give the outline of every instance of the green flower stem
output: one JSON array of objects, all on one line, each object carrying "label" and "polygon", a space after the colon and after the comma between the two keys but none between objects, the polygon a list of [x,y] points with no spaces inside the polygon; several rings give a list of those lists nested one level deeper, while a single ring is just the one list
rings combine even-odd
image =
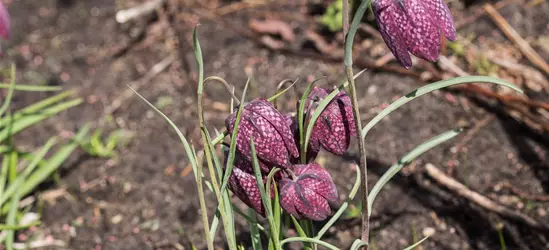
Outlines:
[{"label": "green flower stem", "polygon": [[[205,127],[203,113],[202,97],[203,93],[203,78],[204,80],[202,55],[199,43],[197,38],[196,27],[193,33],[193,38],[195,50],[195,55],[198,67],[198,86],[197,95],[198,107],[199,125],[201,129]],[[213,238],[212,240],[209,233],[209,223],[205,201],[204,191],[202,185],[202,160],[199,160],[199,164],[197,167],[198,172],[196,176],[197,176],[197,181],[199,197],[201,213],[203,222],[205,236],[207,244],[209,250],[214,250],[213,242]],[[208,144],[204,143],[204,147],[206,148]]]},{"label": "green flower stem", "polygon": [[[363,0],[355,13],[351,26],[348,25],[350,13],[348,4],[344,4],[343,17],[343,27],[349,27],[349,31],[344,31],[344,34],[347,34],[345,42],[345,56],[344,61],[346,73],[348,79],[355,123],[355,129],[357,133],[357,138],[360,156],[360,168],[363,170],[361,176],[361,181],[362,219],[362,230],[361,237],[362,241],[368,243],[369,241],[369,222],[368,201],[367,164],[367,159],[364,140],[362,137],[360,132],[362,127],[355,84],[353,70],[352,56],[353,42],[360,22],[371,1],[369,0]],[[369,245],[365,245],[364,248],[367,249]]]}]

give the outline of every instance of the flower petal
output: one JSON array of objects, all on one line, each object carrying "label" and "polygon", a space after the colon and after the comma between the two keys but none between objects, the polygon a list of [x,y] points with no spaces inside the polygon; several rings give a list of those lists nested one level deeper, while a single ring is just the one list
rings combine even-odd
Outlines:
[{"label": "flower petal", "polygon": [[229,189],[243,202],[247,205],[255,210],[259,215],[265,216],[265,212],[264,208],[262,204],[260,192],[257,186],[255,178],[252,174],[246,172],[238,168],[234,168],[229,178],[228,185]]},{"label": "flower petal", "polygon": [[407,49],[407,43],[404,34],[402,33],[402,29],[410,29],[411,26],[405,13],[402,8],[401,8],[395,4],[395,0],[374,0],[372,3],[372,9],[375,15],[377,24],[380,32],[385,42],[397,60],[406,68],[411,68],[412,64],[412,61]]},{"label": "flower petal", "polygon": [[8,12],[6,8],[2,2],[0,2],[0,36],[5,39],[9,39],[10,35],[10,17]]},{"label": "flower petal", "polygon": [[442,0],[423,0],[423,3],[428,10],[430,16],[436,17],[435,21],[434,21],[442,32],[443,35],[449,40],[454,41],[457,39],[456,30],[453,20],[452,15],[446,3]]},{"label": "flower petal", "polygon": [[409,27],[401,26],[401,32],[403,32],[409,51],[416,56],[429,61],[436,61],[440,53],[441,43],[441,39],[440,32],[428,8],[426,8],[422,2],[426,0],[403,0],[395,5],[398,6],[405,11],[409,25]]},{"label": "flower petal", "polygon": [[337,189],[329,172],[318,164],[314,162],[304,165],[295,165],[293,168],[294,173],[298,176],[297,182],[303,186],[309,188],[313,190],[317,193],[322,196],[330,202],[335,202],[338,200],[338,196]]},{"label": "flower petal", "polygon": [[294,157],[298,157],[299,155],[298,149],[294,140],[293,135],[289,126],[288,126],[284,117],[279,111],[275,109],[274,105],[265,99],[260,98],[255,100],[245,107],[266,119],[278,132],[281,136],[288,150]]}]

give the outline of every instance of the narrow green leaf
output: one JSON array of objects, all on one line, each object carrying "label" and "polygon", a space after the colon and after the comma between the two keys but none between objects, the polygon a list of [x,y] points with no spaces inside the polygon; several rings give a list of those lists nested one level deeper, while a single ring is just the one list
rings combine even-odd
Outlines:
[{"label": "narrow green leaf", "polygon": [[82,103],[82,99],[79,98],[74,100],[65,102],[52,107],[46,109],[42,112],[35,114],[30,115],[23,117],[20,119],[16,120],[11,128],[5,128],[2,130],[0,130],[0,142],[4,141],[11,136],[23,130],[28,127],[36,124],[43,120],[55,115],[60,112],[70,108],[78,105]]},{"label": "narrow green leaf", "polygon": [[351,247],[350,246],[350,250],[357,250],[364,246],[366,246],[369,244],[359,239],[356,239],[353,243]]},{"label": "narrow green leaf", "polygon": [[299,237],[306,238],[307,236],[307,235],[299,222],[293,215],[289,215],[291,218],[295,228],[296,228],[297,233]]},{"label": "narrow green leaf", "polygon": [[21,194],[22,196],[26,195],[32,191],[37,186],[41,183],[55,171],[59,168],[62,164],[78,146],[78,141],[83,139],[89,131],[89,126],[85,124],[75,136],[74,140],[66,145],[62,147],[51,157],[47,161],[45,165],[39,168],[30,175],[21,188]]},{"label": "narrow green leaf", "polygon": [[[291,85],[281,91],[277,92],[276,94],[272,96],[267,99],[269,102],[273,102],[279,98],[279,97],[283,95],[289,90],[294,87],[297,82],[297,78],[295,81],[293,81]],[[293,80],[287,79],[280,83],[283,83],[287,81],[291,81]],[[279,85],[280,87],[280,84]]]},{"label": "narrow green leaf", "polygon": [[[9,209],[6,220],[6,225],[9,226],[15,226],[16,224],[16,217],[20,199],[22,196],[22,190],[18,189],[13,196],[10,204]],[[6,230],[7,232],[6,241],[6,245],[5,245],[7,250],[13,250],[13,245],[15,237],[15,230]]]},{"label": "narrow green leaf", "polygon": [[[239,208],[233,204],[232,205],[233,211],[234,211],[238,214],[242,216],[248,223],[254,223],[255,220],[250,217]],[[256,227],[257,225],[258,229],[264,232],[266,232],[265,231],[264,227],[260,224],[256,222]]]},{"label": "narrow green leaf", "polygon": [[203,58],[200,44],[198,39],[197,32],[197,27],[195,27],[193,31],[193,43],[195,58],[197,63],[198,69],[198,88],[197,92],[200,96],[203,92],[203,82],[204,77],[203,62]]},{"label": "narrow green leaf", "polygon": [[303,126],[304,126],[305,116],[304,118],[305,111],[305,107],[307,100],[308,97],[310,93],[311,92],[315,82],[319,80],[318,78],[310,83],[309,84],[303,94],[300,100],[297,114],[298,120],[298,128],[301,148],[301,152],[303,152],[301,155],[301,162],[303,163],[306,161],[307,145],[305,142],[305,132]]},{"label": "narrow green leaf", "polygon": [[4,197],[5,196],[4,191],[6,186],[6,182],[8,174],[9,166],[9,157],[3,157],[2,160],[2,167],[0,170],[0,197]]},{"label": "narrow green leaf", "polygon": [[255,221],[248,223],[250,230],[250,234],[251,238],[252,246],[254,250],[262,250],[263,248],[259,231],[256,220],[255,212],[252,208],[248,208],[248,216]]},{"label": "narrow green leaf", "polygon": [[40,221],[36,221],[34,222],[29,224],[23,225],[12,225],[0,224],[0,231],[7,230],[21,230],[29,228],[35,226],[40,225],[41,223]]},{"label": "narrow green leaf", "polygon": [[234,126],[233,131],[231,135],[231,139],[229,151],[222,184],[221,187],[221,192],[223,192],[227,189],[228,180],[234,166],[234,161],[236,153],[236,140],[239,129],[241,118],[242,111],[245,104],[245,99],[250,81],[250,79],[248,79],[244,88],[243,93],[241,99],[241,103],[237,112],[236,120]]},{"label": "narrow green leaf", "polygon": [[369,213],[368,216],[372,215],[371,214],[373,203],[376,197],[382,188],[389,182],[391,178],[395,175],[407,164],[422,154],[436,146],[453,138],[463,131],[460,127],[459,129],[455,129],[445,132],[426,141],[422,143],[408,153],[404,156],[395,164],[388,169],[380,178],[374,186],[370,192],[368,196],[368,209]]},{"label": "narrow green leaf", "polygon": [[389,106],[384,109],[369,122],[362,130],[362,137],[365,138],[368,132],[380,121],[385,117],[398,108],[411,101],[423,95],[439,89],[461,84],[470,83],[480,82],[487,83],[491,83],[508,87],[520,93],[523,93],[521,89],[514,85],[505,81],[493,77],[483,76],[464,76],[436,82],[420,87],[390,104]]},{"label": "narrow green leaf", "polygon": [[9,171],[8,180],[10,184],[14,182],[17,177],[17,165],[19,156],[17,151],[11,151],[9,156],[10,160],[10,165],[9,163],[10,168]]},{"label": "narrow green leaf", "polygon": [[[165,120],[172,128],[177,134],[180,140],[184,147],[188,159],[192,166],[194,171],[195,170],[197,170],[197,159],[193,156],[195,156],[195,154],[191,148],[191,145],[190,145],[185,137],[176,125],[162,112],[146,99],[132,88],[129,85],[128,87],[151,108]],[[196,175],[196,171],[195,172],[195,177]]]},{"label": "narrow green leaf", "polygon": [[420,245],[421,243],[429,238],[429,236],[427,236],[425,237],[419,241],[408,247],[403,250],[411,250]]},{"label": "narrow green leaf", "polygon": [[36,156],[34,156],[32,160],[25,168],[22,172],[13,183],[12,185],[9,185],[4,194],[0,194],[0,207],[2,207],[5,202],[12,197],[15,192],[23,183],[26,179],[34,170],[38,166],[39,162],[43,159],[48,151],[55,145],[56,140],[55,136],[47,141],[45,145],[37,152]]},{"label": "narrow green leaf", "polygon": [[0,128],[5,126],[12,122],[16,121],[22,117],[29,114],[33,114],[43,110],[43,109],[60,101],[73,94],[73,91],[66,91],[59,94],[45,99],[28,106],[19,111],[15,112],[11,117],[6,117],[0,118]]},{"label": "narrow green leaf", "polygon": [[[27,85],[17,84],[14,88],[14,90],[21,91],[43,92],[58,91],[62,90],[62,88],[58,86],[35,85]],[[6,89],[10,88],[10,84],[0,83],[0,89]]]},{"label": "narrow green leaf", "polygon": [[0,117],[2,117],[5,112],[8,108],[10,104],[14,93],[15,87],[15,66],[13,63],[11,66],[10,76],[10,80],[11,82],[9,86],[9,90],[5,100],[4,102],[0,108]]},{"label": "narrow green leaf", "polygon": [[282,246],[285,244],[292,242],[308,242],[320,245],[325,247],[329,249],[335,250],[339,250],[339,248],[326,242],[316,239],[312,238],[300,237],[291,237],[293,238],[288,238],[280,242],[281,246]]},{"label": "narrow green leaf", "polygon": [[259,189],[261,196],[266,215],[269,223],[271,236],[271,240],[273,241],[274,247],[276,249],[280,249],[279,235],[274,221],[270,197],[266,193],[264,184],[263,179],[259,165],[253,140],[253,138],[250,138],[250,144],[252,156],[252,164],[256,180],[256,183]]}]

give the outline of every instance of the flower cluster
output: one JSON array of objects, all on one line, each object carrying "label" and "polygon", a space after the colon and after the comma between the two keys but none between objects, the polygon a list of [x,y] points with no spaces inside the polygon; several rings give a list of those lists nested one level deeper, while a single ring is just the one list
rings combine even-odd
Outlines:
[{"label": "flower cluster", "polygon": [[[269,102],[265,99],[259,98],[245,104],[242,110],[238,133],[236,135],[236,152],[233,170],[229,179],[229,189],[246,204],[264,217],[265,213],[252,168],[252,157],[250,141],[252,137],[263,179],[274,167],[282,170],[274,178],[278,186],[281,204],[284,210],[297,218],[306,218],[318,221],[326,219],[332,212],[331,207],[337,204],[338,196],[335,185],[329,173],[314,161],[321,148],[338,155],[342,155],[349,147],[350,137],[356,135],[350,98],[342,91],[335,97],[321,113],[313,127],[307,152],[306,163],[299,162],[301,153],[299,143],[298,119],[290,114],[282,114]],[[319,102],[329,94],[330,90],[314,87],[305,102],[304,119],[307,125]],[[225,121],[228,132],[232,134],[237,116],[236,109]]]}]

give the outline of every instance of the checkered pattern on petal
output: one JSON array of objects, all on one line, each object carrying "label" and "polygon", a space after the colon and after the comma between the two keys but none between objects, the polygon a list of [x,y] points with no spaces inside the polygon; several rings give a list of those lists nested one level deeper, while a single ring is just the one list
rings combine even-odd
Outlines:
[{"label": "checkered pattern on petal", "polygon": [[310,163],[306,165],[294,165],[292,168],[297,178],[293,180],[287,178],[279,181],[281,201],[281,205],[284,210],[289,213],[300,219],[305,218],[311,219],[317,221],[325,220],[331,213],[330,204],[334,204],[337,200],[337,190],[333,181],[328,172],[315,163]]},{"label": "checkered pattern on petal", "polygon": [[378,28],[385,42],[395,57],[404,67],[409,68],[412,66],[412,61],[408,51],[408,46],[405,39],[405,35],[400,28],[411,29],[410,24],[404,12],[401,7],[395,4],[395,0],[374,0],[372,3],[372,9],[375,15]]},{"label": "checkered pattern on petal", "polygon": [[[311,136],[310,142],[313,149],[318,148],[317,143],[330,152],[341,156],[349,147],[351,136],[356,135],[356,132],[352,110],[351,100],[342,90],[328,105],[321,114],[315,123]],[[314,105],[314,103],[326,97],[330,91],[322,88],[314,87],[309,96],[309,105]],[[315,112],[311,109],[306,109],[310,112]]]},{"label": "checkered pattern on petal", "polygon": [[438,26],[444,36],[449,40],[454,41],[457,39],[456,30],[453,20],[452,15],[446,3],[442,0],[423,0],[423,4],[424,4],[428,11],[430,16],[435,17],[434,21]]},{"label": "checkered pattern on petal", "polygon": [[440,53],[441,43],[441,33],[450,40],[456,40],[456,31],[451,14],[444,0],[374,0],[372,6],[381,35],[391,51],[402,65],[407,68],[413,66],[408,51],[416,56],[429,61],[436,61]]},{"label": "checkered pattern on petal", "polygon": [[271,124],[278,132],[282,137],[285,144],[288,150],[293,157],[298,157],[299,155],[298,149],[293,136],[292,132],[290,128],[286,123],[286,119],[279,111],[275,109],[274,105],[267,100],[262,98],[258,98],[247,106],[248,109],[260,115],[264,118],[271,123]]},{"label": "checkered pattern on petal", "polygon": [[257,186],[255,176],[238,168],[234,168],[229,178],[228,185],[229,189],[243,202],[247,205],[255,210],[259,215],[265,216],[265,211],[262,202],[260,192]]},{"label": "checkered pattern on petal", "polygon": [[[258,158],[262,160],[266,163],[270,163],[285,167],[289,165],[289,161],[290,155],[298,155],[297,147],[293,139],[290,128],[286,124],[284,117],[270,104],[265,104],[265,99],[256,99],[245,106],[242,112],[240,126],[236,139],[237,147],[241,154],[251,161],[252,155],[251,153],[250,140],[253,136],[254,143]],[[232,133],[236,119],[237,112],[233,112],[225,121],[229,133]]]}]

